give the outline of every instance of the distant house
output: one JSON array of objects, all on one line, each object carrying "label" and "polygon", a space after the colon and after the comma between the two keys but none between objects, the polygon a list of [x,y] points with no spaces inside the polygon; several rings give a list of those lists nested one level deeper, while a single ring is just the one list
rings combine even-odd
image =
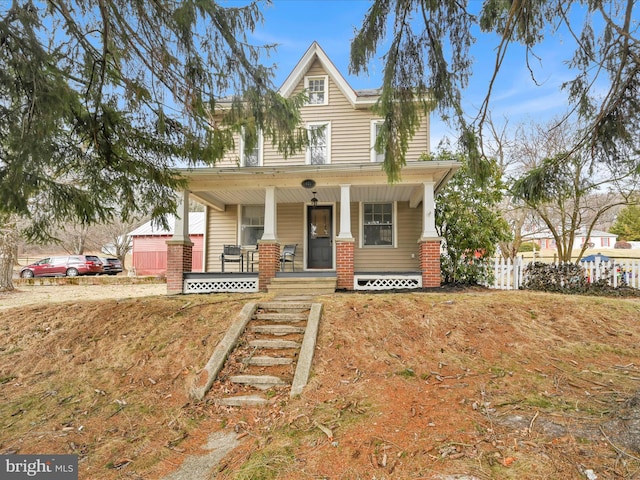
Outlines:
[{"label": "distant house", "polygon": [[[583,229],[576,233],[574,248],[581,248],[585,243],[589,243],[587,248],[613,248],[617,240],[617,235],[599,230],[592,230],[591,235],[587,238],[586,231]],[[540,249],[548,249],[555,250],[557,246],[554,238],[550,231],[544,231],[527,235],[526,238],[537,244]]]},{"label": "distant house", "polygon": [[[165,275],[167,270],[167,241],[173,237],[175,220],[174,216],[168,216],[169,229],[158,228],[150,221],[129,233],[132,240],[132,265],[137,275]],[[197,272],[203,271],[203,253],[205,222],[205,212],[189,212],[190,239],[193,244],[192,257],[192,271]]]}]

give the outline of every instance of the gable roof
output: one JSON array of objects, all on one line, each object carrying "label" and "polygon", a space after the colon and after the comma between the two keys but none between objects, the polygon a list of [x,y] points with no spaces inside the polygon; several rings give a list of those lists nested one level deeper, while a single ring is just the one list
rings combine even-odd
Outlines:
[{"label": "gable roof", "polygon": [[[175,223],[175,216],[171,215],[167,215],[167,221],[169,226],[168,230],[158,226],[154,225],[152,221],[147,222],[134,230],[128,233],[129,236],[168,236],[173,235]],[[205,229],[205,212],[189,212],[189,231],[191,235],[204,235]]]},{"label": "gable roof", "polygon": [[302,80],[316,59],[319,61],[323,68],[354,108],[362,108],[369,107],[374,104],[378,100],[380,91],[379,89],[370,89],[357,91],[352,88],[317,42],[314,41],[291,72],[279,90],[279,93],[284,97],[289,97]]}]

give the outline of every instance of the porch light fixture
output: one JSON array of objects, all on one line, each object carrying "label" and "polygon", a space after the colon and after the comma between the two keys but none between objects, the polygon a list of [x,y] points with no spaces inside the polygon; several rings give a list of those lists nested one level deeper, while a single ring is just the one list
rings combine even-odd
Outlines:
[{"label": "porch light fixture", "polygon": [[313,179],[306,179],[301,182],[302,187],[303,187],[307,189],[311,189],[311,188],[315,187],[316,183]]},{"label": "porch light fixture", "polygon": [[313,191],[313,197],[310,201],[313,208],[316,208],[318,203],[318,199],[316,197],[316,193],[318,192]]}]

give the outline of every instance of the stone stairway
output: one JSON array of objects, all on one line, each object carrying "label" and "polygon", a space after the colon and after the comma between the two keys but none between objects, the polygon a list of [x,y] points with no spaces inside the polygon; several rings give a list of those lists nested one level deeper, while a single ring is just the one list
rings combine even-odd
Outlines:
[{"label": "stone stairway", "polygon": [[301,301],[274,301],[247,305],[240,317],[232,326],[218,346],[211,359],[203,371],[208,381],[200,387],[192,389],[192,396],[202,398],[210,388],[209,395],[218,404],[232,406],[255,406],[267,404],[270,398],[286,389],[290,389],[290,396],[298,395],[306,384],[309,376],[321,312],[321,304]]}]

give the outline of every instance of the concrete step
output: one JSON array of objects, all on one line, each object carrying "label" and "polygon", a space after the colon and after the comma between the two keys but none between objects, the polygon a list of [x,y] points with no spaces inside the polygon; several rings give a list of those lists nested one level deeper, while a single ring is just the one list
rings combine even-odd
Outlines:
[{"label": "concrete step", "polygon": [[305,327],[294,326],[288,325],[283,325],[274,324],[270,325],[250,325],[248,330],[255,333],[268,334],[278,336],[282,336],[290,334],[299,334],[304,333]]},{"label": "concrete step", "polygon": [[307,294],[302,293],[300,294],[293,293],[289,294],[283,293],[285,294],[280,294],[273,299],[276,301],[305,301],[309,302],[312,301],[315,295],[309,293]]},{"label": "concrete step", "polygon": [[263,340],[253,340],[249,342],[249,346],[258,348],[267,349],[299,349],[302,345],[299,343],[294,341],[284,340],[274,340],[267,339]]},{"label": "concrete step", "polygon": [[308,317],[308,313],[274,313],[270,312],[268,313],[257,313],[254,317],[255,320],[267,321],[282,322],[289,322],[293,323],[302,321],[306,321]]},{"label": "concrete step", "polygon": [[260,366],[269,366],[284,365],[288,365],[293,363],[293,358],[285,357],[253,356],[255,357],[246,358],[242,360],[242,363],[249,365]]},{"label": "concrete step", "polygon": [[232,383],[248,385],[261,390],[266,390],[275,386],[284,386],[289,385],[289,383],[277,376],[265,375],[238,375],[236,376],[231,376],[229,379]]},{"label": "concrete step", "polygon": [[255,406],[262,406],[268,404],[268,400],[262,396],[256,395],[247,395],[245,396],[238,396],[221,398],[215,400],[215,403],[219,405],[230,406],[235,406],[242,407],[246,406],[250,407]]},{"label": "concrete step", "polygon": [[335,288],[321,288],[315,287],[307,289],[302,289],[298,286],[294,285],[288,286],[271,286],[271,284],[268,288],[268,293],[280,296],[283,295],[289,295],[293,293],[307,292],[314,297],[321,295],[329,295],[335,293]]},{"label": "concrete step", "polygon": [[281,276],[277,275],[276,277],[272,278],[272,281],[281,282],[295,282],[299,284],[306,284],[327,283],[336,282],[336,276],[298,276],[288,274],[290,275]]},{"label": "concrete step", "polygon": [[312,303],[304,301],[304,302],[273,301],[271,302],[265,302],[258,304],[257,309],[259,311],[272,312],[279,313],[277,312],[286,313],[308,311],[311,307]]},{"label": "concrete step", "polygon": [[336,277],[288,277],[277,277],[272,279],[268,288],[269,293],[274,293],[279,295],[306,294],[311,294],[316,295],[334,293],[336,288],[337,282]]},{"label": "concrete step", "polygon": [[276,291],[280,291],[285,292],[289,295],[297,294],[299,295],[303,294],[306,295],[313,294],[317,292],[326,292],[335,293],[336,289],[336,284],[335,280],[331,282],[313,283],[301,283],[288,280],[279,282],[274,278],[267,289],[269,292]]}]

